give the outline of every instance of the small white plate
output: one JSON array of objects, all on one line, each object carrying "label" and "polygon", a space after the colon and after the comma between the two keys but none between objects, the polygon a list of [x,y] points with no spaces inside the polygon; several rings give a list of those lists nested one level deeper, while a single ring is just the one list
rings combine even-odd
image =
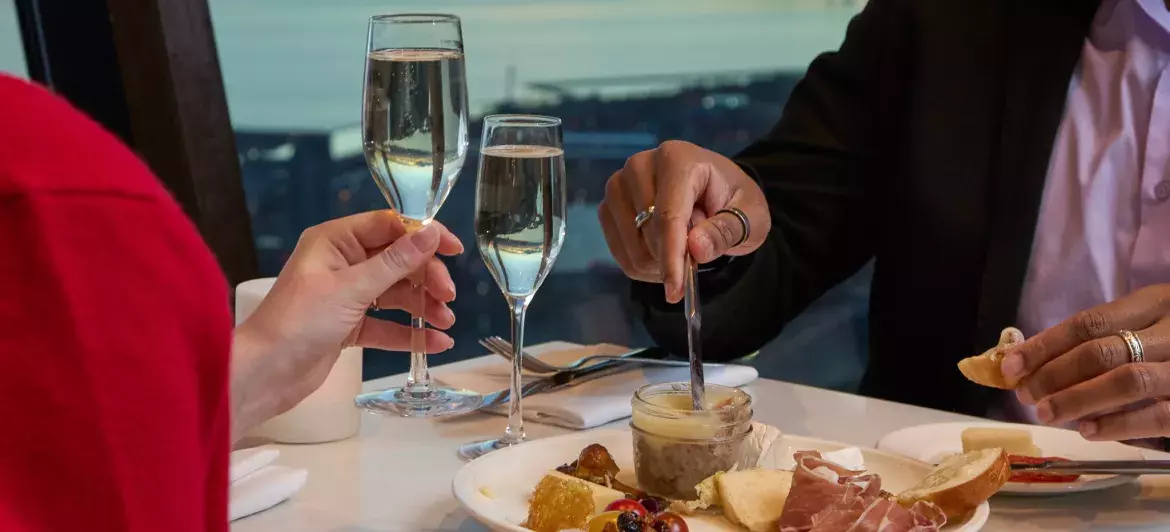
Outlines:
[{"label": "small white plate", "polygon": [[[576,459],[581,449],[590,444],[599,443],[608,449],[621,469],[619,479],[633,485],[633,446],[630,430],[600,429],[533,441],[522,445],[493,452],[466,465],[457,473],[453,481],[453,495],[476,519],[494,531],[505,532],[529,532],[519,525],[527,516],[528,501],[535,486],[548,471]],[[913,486],[931,470],[930,465],[898,455],[870,449],[861,449],[867,470],[882,476],[882,488],[895,493]],[[833,451],[853,446],[823,440],[787,435],[773,445],[782,445],[793,452],[800,450]],[[722,518],[687,516],[688,528],[694,532],[741,532],[745,531]],[[985,502],[965,521],[948,524],[943,530],[950,532],[973,532],[981,529],[989,517],[991,507]]]},{"label": "small white plate", "polygon": [[[1045,456],[1060,457],[1075,460],[1143,460],[1144,456],[1140,449],[1115,442],[1097,442],[1085,440],[1078,432],[1052,427],[991,422],[956,422],[914,426],[889,433],[881,438],[877,444],[878,449],[899,454],[930,463],[936,463],[948,456],[962,452],[961,434],[963,430],[974,427],[1003,428],[1014,428],[1028,430],[1032,433],[1034,443]],[[1134,475],[1086,475],[1071,483],[1008,483],[1001,489],[1000,494],[1033,495],[1055,495],[1104,489],[1126,484],[1136,479]]]}]

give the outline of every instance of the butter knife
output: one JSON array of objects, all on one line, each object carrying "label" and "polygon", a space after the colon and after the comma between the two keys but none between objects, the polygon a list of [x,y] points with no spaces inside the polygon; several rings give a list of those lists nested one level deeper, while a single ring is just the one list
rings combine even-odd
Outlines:
[{"label": "butter knife", "polygon": [[687,323],[688,357],[690,368],[690,383],[693,411],[702,411],[705,406],[705,380],[701,352],[701,318],[696,265],[688,250],[685,257],[684,302],[684,310]]},{"label": "butter knife", "polygon": [[1050,473],[1099,475],[1103,474],[1132,475],[1159,474],[1170,474],[1170,460],[1140,460],[1120,461],[1116,460],[1096,461],[1058,461],[1054,460],[1035,464],[1012,464],[1011,471],[1032,471]]}]

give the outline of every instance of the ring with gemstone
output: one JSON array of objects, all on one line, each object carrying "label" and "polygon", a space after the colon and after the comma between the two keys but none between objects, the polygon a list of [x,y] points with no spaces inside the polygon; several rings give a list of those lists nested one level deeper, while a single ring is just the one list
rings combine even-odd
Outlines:
[{"label": "ring with gemstone", "polygon": [[640,230],[653,216],[655,208],[652,204],[648,208],[637,213],[635,220],[636,228]]}]

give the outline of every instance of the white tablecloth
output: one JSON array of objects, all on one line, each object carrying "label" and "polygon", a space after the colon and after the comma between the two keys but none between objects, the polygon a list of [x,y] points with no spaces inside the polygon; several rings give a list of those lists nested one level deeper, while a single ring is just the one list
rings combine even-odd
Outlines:
[{"label": "white tablecloth", "polygon": [[[366,415],[358,437],[330,444],[281,446],[281,464],[310,469],[308,484],[293,499],[267,511],[233,523],[233,532],[327,531],[332,532],[443,531],[479,532],[487,530],[462,511],[451,495],[450,481],[462,464],[454,450],[462,443],[496,435],[503,430],[504,418],[483,414],[436,422]],[[770,380],[760,380],[745,388],[754,397],[756,419],[792,434],[805,435],[872,447],[882,435],[895,429],[920,424],[970,419],[963,416]],[[1116,489],[1055,498],[995,498],[986,531],[1118,530],[1170,530],[1170,477],[1144,477],[1140,483]],[[525,425],[530,438],[540,438],[568,432],[564,429],[530,423]],[[401,375],[364,383],[368,391],[401,384],[405,377]],[[613,426],[626,425],[624,419]]]}]

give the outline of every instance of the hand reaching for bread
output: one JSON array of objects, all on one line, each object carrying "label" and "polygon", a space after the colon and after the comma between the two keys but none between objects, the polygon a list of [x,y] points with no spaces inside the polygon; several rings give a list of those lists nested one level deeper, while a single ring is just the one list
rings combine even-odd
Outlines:
[{"label": "hand reaching for bread", "polygon": [[1084,311],[1025,340],[1016,329],[1005,329],[999,345],[985,353],[960,361],[959,368],[967,378],[982,385],[1015,390],[1022,404],[1035,404],[1037,417],[1046,424],[1055,425],[1076,422],[1082,435],[1091,440],[1122,440],[1170,436],[1170,343],[1170,283],[1146,286],[1116,300]]}]

